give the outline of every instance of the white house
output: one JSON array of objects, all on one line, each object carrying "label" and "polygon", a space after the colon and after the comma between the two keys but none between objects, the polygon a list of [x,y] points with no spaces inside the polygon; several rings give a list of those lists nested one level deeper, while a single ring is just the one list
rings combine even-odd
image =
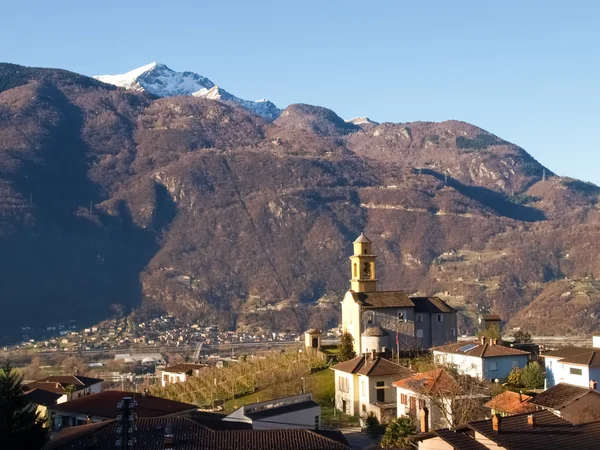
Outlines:
[{"label": "white house", "polygon": [[347,414],[355,416],[365,416],[372,412],[376,415],[381,422],[386,422],[390,418],[394,417],[396,406],[396,397],[392,385],[393,381],[412,375],[412,371],[407,368],[394,363],[373,353],[369,353],[338,364],[331,368],[335,373],[335,405],[337,409]]},{"label": "white house", "polygon": [[27,384],[25,388],[27,391],[36,389],[50,392],[61,395],[54,403],[59,404],[91,394],[95,394],[102,391],[102,382],[105,380],[75,375],[58,375],[56,376],[50,376]]},{"label": "white house", "polygon": [[184,382],[190,377],[198,376],[200,374],[200,370],[205,367],[205,365],[199,364],[193,364],[183,363],[181,364],[176,364],[172,366],[169,366],[162,370],[161,377],[161,383],[164,388],[168,384]]},{"label": "white house", "polygon": [[247,423],[251,424],[253,430],[285,429],[296,428],[320,429],[321,425],[321,409],[317,402],[312,400],[312,393],[298,395],[275,399],[263,402],[248,404],[241,407],[224,418],[223,421],[229,421]]},{"label": "white house", "polygon": [[530,353],[516,349],[497,344],[495,340],[490,343],[486,342],[486,338],[482,338],[481,341],[463,342],[433,348],[432,352],[436,363],[442,365],[450,365],[456,367],[459,373],[471,376],[483,381],[503,380],[507,379],[511,371],[516,368],[520,369],[526,366],[529,361]]},{"label": "white house", "polygon": [[594,336],[594,348],[567,347],[539,355],[544,358],[546,371],[545,387],[549,388],[562,382],[586,388],[590,387],[590,383],[594,381],[600,381],[600,348],[595,348],[600,342],[597,336]]}]

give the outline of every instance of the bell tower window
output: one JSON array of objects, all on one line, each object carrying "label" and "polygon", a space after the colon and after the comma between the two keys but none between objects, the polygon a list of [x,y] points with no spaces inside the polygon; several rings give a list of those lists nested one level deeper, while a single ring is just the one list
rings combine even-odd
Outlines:
[{"label": "bell tower window", "polygon": [[364,264],[363,262],[363,268],[362,275],[365,277],[370,277],[371,270],[371,266],[369,262],[365,262]]},{"label": "bell tower window", "polygon": [[358,274],[357,265],[355,262],[353,265],[353,277],[356,278],[357,278]]}]

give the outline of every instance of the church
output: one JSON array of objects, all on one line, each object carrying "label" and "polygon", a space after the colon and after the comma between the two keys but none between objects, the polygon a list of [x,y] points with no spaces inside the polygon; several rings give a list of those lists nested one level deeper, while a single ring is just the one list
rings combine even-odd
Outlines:
[{"label": "church", "polygon": [[424,349],[457,342],[457,325],[456,310],[438,297],[411,297],[402,291],[377,291],[376,258],[371,241],[362,233],[353,243],[354,253],[350,258],[351,268],[351,287],[342,300],[342,328],[354,337],[354,349],[357,354],[363,354],[371,352],[385,352],[397,349],[401,351]]}]

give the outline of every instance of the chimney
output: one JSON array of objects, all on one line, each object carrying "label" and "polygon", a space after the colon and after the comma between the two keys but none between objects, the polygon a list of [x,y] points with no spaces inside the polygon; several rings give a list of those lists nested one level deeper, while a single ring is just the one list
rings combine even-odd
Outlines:
[{"label": "chimney", "polygon": [[535,417],[533,414],[529,414],[527,417],[527,423],[529,427],[533,428],[535,425]]},{"label": "chimney", "polygon": [[428,408],[424,407],[420,412],[420,432],[423,433],[427,433],[429,430],[429,413]]},{"label": "chimney", "polygon": [[484,345],[485,345],[487,340],[485,336],[481,336],[481,344]]},{"label": "chimney", "polygon": [[497,345],[497,339],[493,338],[495,339],[491,339],[491,345],[493,346]]},{"label": "chimney", "polygon": [[377,353],[376,349],[373,349],[372,352],[372,360],[374,361],[376,357]]},{"label": "chimney", "polygon": [[594,380],[590,380],[589,385],[590,389],[597,390],[597,382]]},{"label": "chimney", "polygon": [[498,414],[494,414],[492,417],[492,425],[493,431],[498,432],[502,431],[501,430],[501,418]]}]

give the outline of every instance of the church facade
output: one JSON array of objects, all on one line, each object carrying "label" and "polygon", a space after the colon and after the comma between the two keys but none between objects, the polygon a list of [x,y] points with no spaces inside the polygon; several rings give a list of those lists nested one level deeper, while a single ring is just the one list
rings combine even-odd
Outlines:
[{"label": "church facade", "polygon": [[371,241],[362,233],[353,243],[354,253],[350,258],[351,266],[351,287],[342,300],[342,328],[354,337],[354,350],[359,354],[375,351],[380,352],[394,349],[405,350],[427,349],[433,347],[457,342],[457,326],[456,311],[445,302],[437,297],[411,297],[402,291],[377,291],[376,258]]}]

